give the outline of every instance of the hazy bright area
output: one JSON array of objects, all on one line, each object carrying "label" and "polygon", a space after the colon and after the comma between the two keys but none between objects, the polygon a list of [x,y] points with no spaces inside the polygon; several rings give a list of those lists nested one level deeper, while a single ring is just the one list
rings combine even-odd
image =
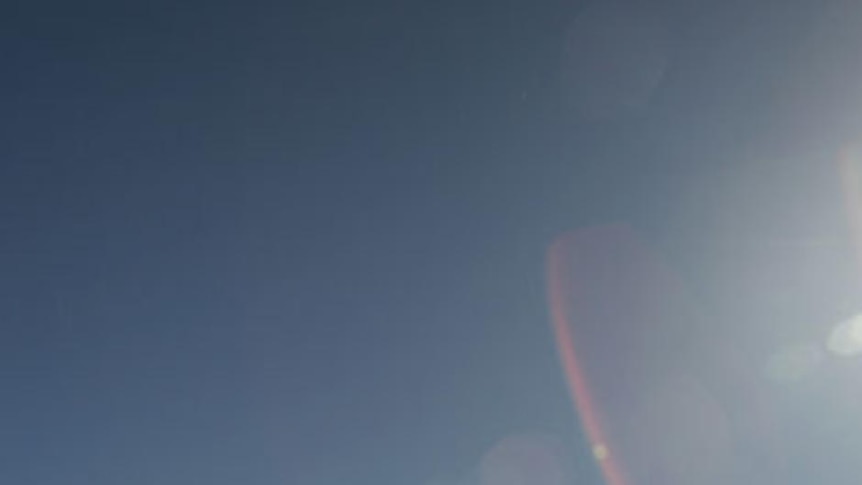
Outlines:
[{"label": "hazy bright area", "polygon": [[862,3],[843,0],[470,0],[75,2],[14,0],[0,9],[0,435],[0,483],[28,485],[517,485],[725,483],[855,484],[862,433]]}]

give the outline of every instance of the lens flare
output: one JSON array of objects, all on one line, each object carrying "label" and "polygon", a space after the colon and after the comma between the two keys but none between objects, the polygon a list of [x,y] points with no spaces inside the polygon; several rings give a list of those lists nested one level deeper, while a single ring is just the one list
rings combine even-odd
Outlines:
[{"label": "lens flare", "polygon": [[834,328],[829,337],[827,343],[827,348],[834,354],[844,357],[851,357],[862,354],[862,315],[857,315],[851,319],[841,323]]}]

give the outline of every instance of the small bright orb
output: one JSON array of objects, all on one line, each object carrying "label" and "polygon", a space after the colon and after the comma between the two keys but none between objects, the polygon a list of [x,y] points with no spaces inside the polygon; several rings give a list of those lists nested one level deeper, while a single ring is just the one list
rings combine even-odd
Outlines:
[{"label": "small bright orb", "polygon": [[607,459],[609,453],[607,447],[601,444],[595,444],[593,447],[593,455],[597,461],[602,461]]},{"label": "small bright orb", "polygon": [[851,319],[841,323],[834,328],[827,342],[827,348],[833,353],[839,356],[850,357],[862,354],[862,315],[857,315]]}]

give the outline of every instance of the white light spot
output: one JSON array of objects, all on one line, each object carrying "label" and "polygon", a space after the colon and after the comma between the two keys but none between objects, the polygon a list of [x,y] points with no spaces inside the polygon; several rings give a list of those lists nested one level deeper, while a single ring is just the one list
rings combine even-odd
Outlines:
[{"label": "white light spot", "polygon": [[847,321],[843,322],[836,326],[830,335],[827,344],[828,349],[833,353],[840,356],[849,357],[862,354],[862,315],[858,315]]}]

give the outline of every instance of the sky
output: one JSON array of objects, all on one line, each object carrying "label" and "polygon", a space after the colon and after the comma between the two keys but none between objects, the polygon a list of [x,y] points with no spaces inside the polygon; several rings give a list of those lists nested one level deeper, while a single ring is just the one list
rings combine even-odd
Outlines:
[{"label": "sky", "polygon": [[827,161],[835,148],[860,131],[859,8],[848,2],[801,0],[458,1],[188,2],[12,2],[0,17],[4,73],[0,80],[0,384],[0,482],[23,484],[448,484],[471,479],[486,452],[510,435],[551,436],[581,483],[599,483],[569,398],[549,325],[544,268],[547,246],[566,230],[620,220],[629,221],[692,273],[703,268],[694,255],[714,240],[833,239],[843,234],[836,177]]}]

